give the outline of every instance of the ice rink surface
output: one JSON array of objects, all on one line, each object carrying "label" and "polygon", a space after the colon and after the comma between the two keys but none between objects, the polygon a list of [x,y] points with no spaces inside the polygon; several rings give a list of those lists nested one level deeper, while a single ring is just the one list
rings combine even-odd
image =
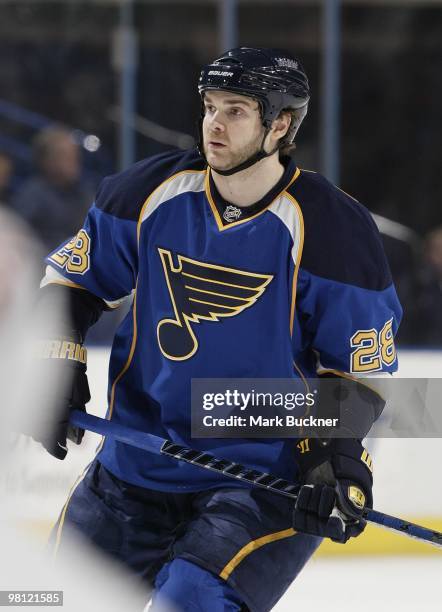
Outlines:
[{"label": "ice rink surface", "polygon": [[315,558],[308,564],[280,602],[273,608],[274,612],[298,612],[302,610],[313,612],[440,612],[442,608],[442,549],[440,557],[395,557]]}]

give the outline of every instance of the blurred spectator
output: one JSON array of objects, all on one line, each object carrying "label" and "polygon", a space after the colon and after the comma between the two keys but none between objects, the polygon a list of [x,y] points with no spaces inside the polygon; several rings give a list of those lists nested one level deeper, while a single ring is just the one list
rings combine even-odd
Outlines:
[{"label": "blurred spectator", "polygon": [[[81,162],[80,149],[73,139],[69,131],[61,127],[50,127],[39,133],[33,142],[33,155],[37,174],[27,180],[12,199],[12,206],[30,225],[42,243],[46,254],[59,247],[61,243],[75,234],[82,226],[88,210],[92,203],[94,194],[92,188],[81,179]],[[108,344],[112,339],[123,312],[116,311],[108,317],[104,317],[92,328],[88,337],[88,343]]]},{"label": "blurred spectator", "polygon": [[442,344],[442,225],[428,233],[424,242],[424,260],[418,275],[418,281],[414,322],[416,331],[415,342],[419,344],[441,348]]},{"label": "blurred spectator", "polygon": [[48,252],[56,248],[61,242],[75,234],[82,225],[93,196],[93,191],[84,182],[81,177],[81,160],[79,147],[73,140],[69,131],[61,127],[50,127],[39,133],[33,143],[34,162],[37,173],[24,183],[12,200],[12,206],[32,227]]},{"label": "blurred spectator", "polygon": [[6,153],[0,151],[0,202],[3,204],[8,204],[10,199],[11,193],[11,182],[14,168],[12,160]]}]

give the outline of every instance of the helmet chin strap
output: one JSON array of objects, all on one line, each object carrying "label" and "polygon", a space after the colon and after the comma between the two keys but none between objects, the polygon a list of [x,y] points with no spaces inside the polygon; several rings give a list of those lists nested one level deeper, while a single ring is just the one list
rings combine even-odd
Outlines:
[{"label": "helmet chin strap", "polygon": [[[265,131],[261,145],[259,151],[251,156],[243,162],[232,168],[225,170],[221,170],[214,168],[208,164],[217,174],[224,176],[230,176],[248,168],[265,158],[269,157],[275,153],[279,148],[279,144],[271,151],[267,153],[264,149],[264,144],[268,134],[270,130],[269,126]],[[204,153],[203,156],[206,160]]]}]

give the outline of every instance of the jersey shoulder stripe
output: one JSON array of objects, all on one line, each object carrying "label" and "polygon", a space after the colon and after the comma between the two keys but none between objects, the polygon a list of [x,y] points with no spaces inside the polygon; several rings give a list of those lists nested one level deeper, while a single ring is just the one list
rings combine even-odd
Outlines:
[{"label": "jersey shoulder stripe", "polygon": [[301,170],[301,175],[287,190],[296,199],[301,209],[304,221],[305,241],[301,266],[306,271],[320,277],[368,289],[380,291],[390,286],[392,282],[391,274],[385,255],[381,237],[374,221],[369,211],[355,199],[338,188],[318,173]]},{"label": "jersey shoulder stripe", "polygon": [[139,222],[140,224],[147,219],[158,209],[160,205],[171,200],[180,195],[191,192],[195,193],[200,192],[205,190],[205,186],[206,170],[184,170],[172,175],[164,181],[149,195],[144,204],[141,212]]},{"label": "jersey shoulder stripe", "polygon": [[147,158],[137,163],[127,170],[105,178],[100,185],[98,190],[95,204],[97,208],[113,216],[127,220],[138,221],[144,204],[155,189],[170,177],[182,171],[189,170],[204,170],[207,165],[196,149],[185,151],[172,151]]},{"label": "jersey shoulder stripe", "polygon": [[284,225],[290,234],[293,244],[291,253],[294,265],[298,265],[302,251],[304,238],[304,227],[303,216],[299,205],[293,197],[288,192],[283,192],[267,209],[270,213],[274,214]]}]

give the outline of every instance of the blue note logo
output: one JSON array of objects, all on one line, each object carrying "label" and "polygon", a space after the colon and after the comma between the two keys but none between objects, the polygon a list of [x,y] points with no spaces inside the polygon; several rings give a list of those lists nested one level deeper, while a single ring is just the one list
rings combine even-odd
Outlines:
[{"label": "blue note logo", "polygon": [[180,255],[176,256],[177,264],[174,263],[174,258],[171,251],[162,248],[158,249],[174,314],[174,318],[167,318],[160,320],[157,326],[157,338],[160,349],[164,356],[171,360],[180,361],[189,359],[197,352],[199,344],[193,326],[203,321],[219,322],[221,318],[236,316],[246,309],[252,307],[262,295],[273,278],[273,275],[255,273],[199,261]]}]

